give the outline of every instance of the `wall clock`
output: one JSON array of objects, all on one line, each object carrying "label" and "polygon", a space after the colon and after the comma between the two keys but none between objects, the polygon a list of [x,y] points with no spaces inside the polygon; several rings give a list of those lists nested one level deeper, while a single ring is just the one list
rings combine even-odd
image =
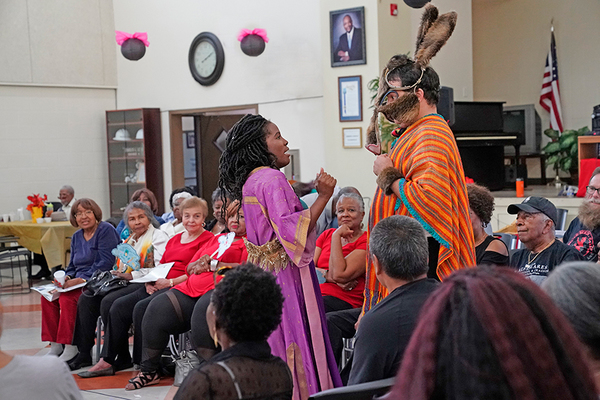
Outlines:
[{"label": "wall clock", "polygon": [[207,86],[211,85],[218,81],[223,71],[225,58],[223,48],[220,41],[217,36],[209,32],[202,32],[194,38],[190,47],[188,59],[191,73],[194,79],[202,85]]}]

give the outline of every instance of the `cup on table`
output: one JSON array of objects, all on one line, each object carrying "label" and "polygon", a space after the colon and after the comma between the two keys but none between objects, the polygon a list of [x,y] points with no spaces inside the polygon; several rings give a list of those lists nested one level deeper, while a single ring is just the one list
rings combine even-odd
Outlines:
[{"label": "cup on table", "polygon": [[38,224],[44,223],[44,218],[37,218],[36,221]]},{"label": "cup on table", "polygon": [[9,214],[4,214],[2,215],[3,221],[4,222],[9,222],[10,218]]},{"label": "cup on table", "polygon": [[51,217],[47,217],[43,218],[45,223],[50,223],[52,219]]},{"label": "cup on table", "polygon": [[60,283],[61,286],[63,286],[65,282],[65,271],[61,270],[54,272],[54,277],[56,281]]}]

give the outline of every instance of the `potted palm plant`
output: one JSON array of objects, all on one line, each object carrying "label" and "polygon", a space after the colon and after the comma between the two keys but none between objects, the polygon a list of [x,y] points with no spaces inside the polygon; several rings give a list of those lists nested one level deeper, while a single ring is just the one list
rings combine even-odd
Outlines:
[{"label": "potted palm plant", "polygon": [[558,176],[560,170],[570,174],[573,184],[577,184],[578,180],[578,137],[584,135],[589,131],[589,127],[583,127],[577,130],[565,130],[562,133],[553,129],[545,129],[544,134],[552,140],[543,148],[543,152],[547,155],[546,163],[552,165],[556,173],[556,182],[560,183]]}]

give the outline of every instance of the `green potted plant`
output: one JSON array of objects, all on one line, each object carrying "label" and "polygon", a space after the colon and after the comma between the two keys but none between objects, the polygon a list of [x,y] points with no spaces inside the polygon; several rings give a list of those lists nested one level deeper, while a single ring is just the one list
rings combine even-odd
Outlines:
[{"label": "green potted plant", "polygon": [[552,140],[543,148],[543,152],[547,155],[546,164],[552,165],[558,178],[559,169],[571,175],[573,184],[577,184],[578,166],[578,137],[584,135],[589,131],[589,127],[583,127],[577,130],[566,130],[561,133],[553,129],[546,129],[543,133]]}]

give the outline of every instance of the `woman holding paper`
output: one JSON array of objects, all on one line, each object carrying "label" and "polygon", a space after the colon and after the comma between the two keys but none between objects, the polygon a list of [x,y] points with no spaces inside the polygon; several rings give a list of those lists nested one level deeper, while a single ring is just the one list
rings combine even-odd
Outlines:
[{"label": "woman holding paper", "polygon": [[[193,257],[194,261],[188,267],[189,279],[170,290],[157,296],[149,302],[145,301],[138,303],[134,311],[134,342],[139,340],[140,331],[143,348],[142,353],[141,372],[126,386],[126,390],[133,390],[146,386],[156,384],[160,381],[158,370],[161,355],[169,340],[169,335],[182,333],[191,329],[192,313],[196,314],[196,303],[206,302],[205,311],[210,299],[210,292],[221,277],[215,273],[220,269],[225,269],[239,265],[246,260],[247,254],[243,240],[246,234],[246,228],[243,211],[238,209],[240,203],[234,203],[227,208],[227,225],[230,232],[216,236],[210,241]],[[211,347],[209,352],[214,353],[216,349],[214,343],[208,334],[208,340],[200,335],[199,340],[193,332],[192,337],[194,345],[201,348],[199,352],[201,356],[205,355],[204,349]]]},{"label": "woman holding paper", "polygon": [[[156,265],[158,265],[163,255],[168,238],[167,234],[152,226],[153,211],[144,203],[137,200],[128,205],[125,210],[123,219],[126,221],[131,234],[125,241],[117,246],[111,253],[116,257],[116,262],[113,267],[113,274],[128,281],[144,276]],[[69,367],[73,370],[92,365],[91,350],[94,344],[96,324],[100,315],[105,323],[108,319],[108,313],[114,301],[119,298],[144,288],[144,284],[138,283],[128,285],[122,288],[114,290],[103,296],[98,295],[90,297],[85,295],[80,297],[77,304],[77,316],[73,338],[73,342],[79,350],[79,354],[69,361]]]},{"label": "woman holding paper", "polygon": [[[146,277],[155,281],[147,283],[136,291],[115,300],[110,308],[105,324],[105,339],[101,358],[98,363],[89,370],[78,374],[84,378],[112,375],[117,371],[128,367],[133,363],[129,351],[128,332],[133,320],[133,311],[137,303],[145,299],[149,301],[161,293],[186,280],[186,267],[200,248],[214,238],[213,234],[203,228],[204,220],[209,211],[206,201],[197,197],[189,197],[179,206],[185,231],[176,235],[167,243],[165,251],[159,265]],[[141,356],[141,341],[135,340],[134,345],[134,358],[138,363]],[[166,278],[151,278],[156,272],[157,276],[161,274]]]},{"label": "woman holding paper", "polygon": [[[67,289],[86,282],[96,270],[109,270],[114,263],[115,258],[110,252],[120,242],[114,226],[102,221],[102,211],[94,200],[83,198],[76,201],[71,209],[70,221],[73,226],[80,229],[73,234],[71,242],[71,260],[65,272],[63,288]],[[82,291],[76,289],[61,294],[58,300],[51,302],[42,297],[41,301],[42,315],[42,324],[41,333],[42,341],[49,341],[51,345],[49,355],[61,356],[64,361],[68,361],[77,353],[77,349],[72,344],[73,334],[77,311],[77,303]]]}]

